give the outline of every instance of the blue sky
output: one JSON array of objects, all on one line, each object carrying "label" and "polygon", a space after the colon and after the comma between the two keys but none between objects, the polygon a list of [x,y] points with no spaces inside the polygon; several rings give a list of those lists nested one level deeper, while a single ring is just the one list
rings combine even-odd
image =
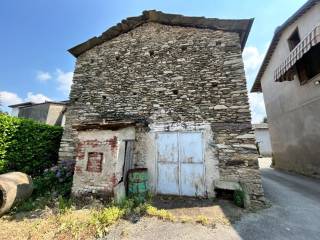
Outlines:
[{"label": "blue sky", "polygon": [[[47,99],[56,100],[66,100],[68,96],[75,62],[75,58],[67,52],[69,48],[103,32],[109,27],[130,16],[140,15],[143,10],[155,9],[170,13],[177,13],[190,16],[199,16],[223,18],[256,18],[244,52],[244,59],[246,67],[248,86],[250,88],[258,68],[263,58],[267,47],[270,42],[276,27],[282,23],[300,7],[304,4],[306,0],[209,0],[160,0],[156,1],[146,0],[109,1],[105,0],[35,0],[30,1],[12,0],[2,0],[0,4],[0,27],[1,31],[0,46],[1,57],[0,62],[0,88],[1,100],[5,110],[7,105],[29,100],[37,102]],[[250,95],[250,101],[254,122],[258,122],[265,115],[262,96]]]}]

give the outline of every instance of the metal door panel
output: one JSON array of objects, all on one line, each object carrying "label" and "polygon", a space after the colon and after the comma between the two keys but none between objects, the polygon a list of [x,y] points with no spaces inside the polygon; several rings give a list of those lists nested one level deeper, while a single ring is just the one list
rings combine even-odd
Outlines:
[{"label": "metal door panel", "polygon": [[177,133],[160,133],[162,134],[158,134],[157,144],[158,158],[158,162],[173,162],[178,163],[178,138]]},{"label": "metal door panel", "polygon": [[157,192],[161,194],[168,194],[179,195],[179,173],[178,150],[178,138],[177,133],[162,133],[158,134],[157,143],[158,161],[157,165],[158,171],[157,188]]},{"label": "metal door panel", "polygon": [[178,164],[162,163],[158,163],[158,185],[157,189],[158,193],[162,194],[166,194],[179,195],[179,175]]},{"label": "metal door panel", "polygon": [[187,164],[182,163],[181,166],[181,176],[180,181],[181,195],[186,196],[202,196],[205,194],[204,185],[203,164],[193,164],[185,163]]},{"label": "metal door panel", "polygon": [[204,195],[204,174],[203,155],[202,134],[194,132],[187,132],[183,133],[180,133],[178,138],[179,144],[179,149],[180,173],[180,194],[186,196],[200,196]]},{"label": "metal door panel", "polygon": [[202,153],[203,152],[202,147],[202,134],[200,133],[180,133],[179,136],[179,153],[180,161],[183,163],[201,163],[203,162],[203,158]]}]

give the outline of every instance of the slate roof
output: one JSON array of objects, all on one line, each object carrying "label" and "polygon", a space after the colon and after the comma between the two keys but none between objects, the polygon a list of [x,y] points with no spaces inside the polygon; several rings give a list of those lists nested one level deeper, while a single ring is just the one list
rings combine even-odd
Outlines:
[{"label": "slate roof", "polygon": [[130,17],[122,21],[116,25],[110,28],[104,32],[98,37],[94,37],[68,50],[73,56],[77,57],[88,50],[104,42],[112,39],[122,34],[130,31],[140,26],[145,23],[149,22],[153,22],[162,24],[166,25],[188,27],[202,28],[235,32],[239,33],[242,50],[244,47],[254,19],[219,19],[215,18],[195,17],[189,17],[181,15],[164,13],[160,11],[152,10],[148,11],[144,11],[141,16],[134,17]]}]

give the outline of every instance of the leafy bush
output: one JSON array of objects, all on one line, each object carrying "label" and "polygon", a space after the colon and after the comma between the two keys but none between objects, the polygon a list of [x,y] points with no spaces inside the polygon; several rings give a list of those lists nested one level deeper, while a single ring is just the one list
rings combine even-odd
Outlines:
[{"label": "leafy bush", "polygon": [[52,192],[56,192],[56,194],[66,197],[70,195],[71,188],[72,184],[72,174],[73,170],[72,167],[68,168],[67,166],[60,165],[62,166],[55,166],[51,168],[44,171],[42,175],[38,176],[33,179],[34,188],[34,192],[36,196],[38,196],[43,195],[43,194],[48,192],[52,195]]},{"label": "leafy bush", "polygon": [[118,205],[116,206],[124,210],[124,214],[127,215],[131,213],[137,206],[135,203],[135,201],[133,199],[125,198],[123,201],[115,205]]},{"label": "leafy bush", "polygon": [[43,209],[51,203],[51,197],[48,195],[44,195],[36,198],[34,197],[29,198],[25,201],[21,202],[12,209],[12,211],[13,213],[18,212],[27,212],[32,211],[38,209]]},{"label": "leafy bush", "polygon": [[42,175],[34,177],[33,180],[34,190],[31,197],[25,201],[16,206],[15,211],[19,212],[24,211],[29,211],[37,209],[42,209],[49,205],[54,205],[57,199],[59,211],[62,212],[66,210],[71,207],[71,200],[69,199],[71,191],[72,183],[72,174],[73,170],[72,166],[60,166],[55,166],[51,168],[44,171]]},{"label": "leafy bush", "polygon": [[72,202],[70,198],[65,198],[61,196],[59,196],[58,199],[58,204],[59,212],[62,214],[67,212],[67,210],[69,210],[72,206]]},{"label": "leafy bush", "polygon": [[245,195],[243,191],[241,190],[236,190],[235,192],[234,190],[233,198],[235,205],[239,206],[237,207],[242,207],[243,209],[244,205],[244,201]]},{"label": "leafy bush", "polygon": [[0,113],[0,173],[11,171],[21,171],[33,176],[38,176],[46,169],[56,164],[58,159],[58,152],[63,129],[58,126],[52,126],[36,122],[32,120],[13,117]]}]

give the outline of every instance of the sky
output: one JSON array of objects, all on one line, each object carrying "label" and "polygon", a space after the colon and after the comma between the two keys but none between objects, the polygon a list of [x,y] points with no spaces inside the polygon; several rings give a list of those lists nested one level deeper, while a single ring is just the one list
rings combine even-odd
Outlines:
[{"label": "sky", "polygon": [[[235,19],[242,18],[255,18],[243,55],[247,79],[248,91],[252,85],[257,72],[273,36],[275,28],[280,25],[307,1],[305,0],[194,0],[128,0],[124,1],[118,0],[31,0],[27,1],[15,0],[1,0],[0,7],[0,27],[1,31],[0,38],[0,95],[3,111],[9,111],[8,105],[26,101],[41,102],[45,100],[53,100],[58,101],[68,99],[70,88],[72,81],[75,59],[67,50],[72,47],[92,37],[97,36],[113,25],[128,17],[140,15],[142,11],[154,9],[169,13],[175,13],[190,16],[202,16],[206,17]],[[265,111],[262,94],[249,94],[249,100],[252,112],[253,122],[260,122],[265,115]]]}]

